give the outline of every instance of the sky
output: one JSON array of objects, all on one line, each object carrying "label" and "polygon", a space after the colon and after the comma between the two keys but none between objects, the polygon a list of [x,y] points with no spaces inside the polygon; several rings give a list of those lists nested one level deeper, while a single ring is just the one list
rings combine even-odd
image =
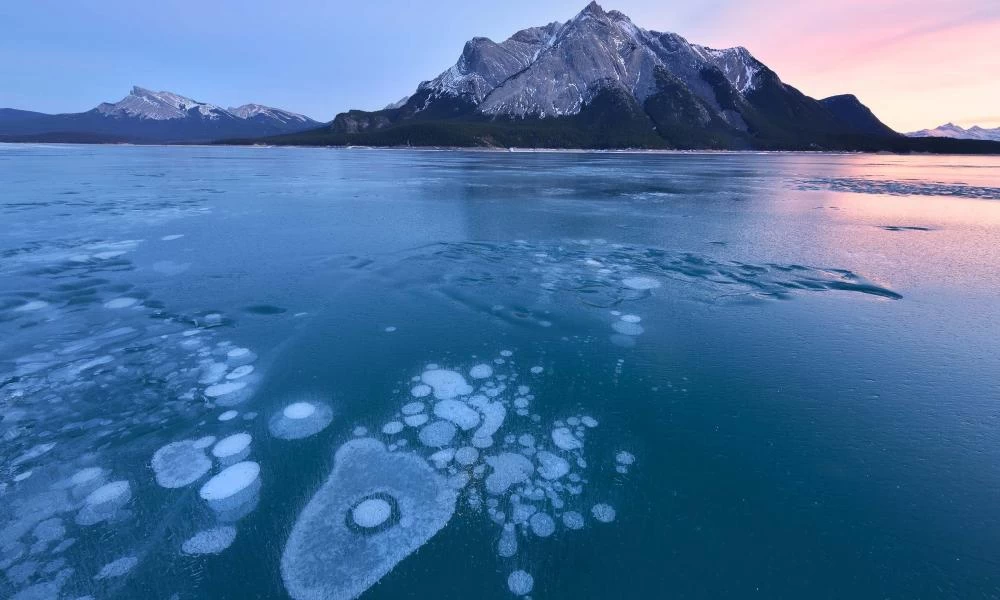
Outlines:
[{"label": "sky", "polygon": [[[324,121],[349,108],[376,109],[411,93],[420,81],[430,79],[455,63],[466,40],[479,35],[500,41],[522,28],[571,19],[588,0],[506,0],[499,2],[384,0],[351,3],[344,0],[160,0],[156,2],[60,0],[0,1],[0,107],[56,112],[77,112],[124,97],[133,85],[172,92],[226,107],[255,102],[300,112]],[[853,92],[891,127],[903,132],[953,122],[963,126],[1000,127],[1000,0],[604,0],[602,7],[622,11],[642,28],[679,33],[690,41],[713,47],[744,46],[786,81],[814,98]]]}]

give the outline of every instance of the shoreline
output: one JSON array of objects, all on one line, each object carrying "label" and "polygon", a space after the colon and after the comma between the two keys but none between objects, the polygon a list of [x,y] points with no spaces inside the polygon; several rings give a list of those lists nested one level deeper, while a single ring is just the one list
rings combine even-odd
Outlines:
[{"label": "shoreline", "polygon": [[94,143],[56,142],[22,142],[0,141],[0,146],[16,146],[104,147],[171,148],[219,148],[280,149],[284,148],[347,151],[402,151],[425,152],[464,152],[518,154],[609,154],[634,155],[817,155],[923,156],[967,156],[1000,157],[1000,153],[957,153],[821,150],[733,150],[699,149],[682,150],[676,149],[599,149],[573,148],[518,148],[427,146],[414,147],[398,146],[344,146],[290,145],[191,143],[176,144],[164,143],[138,144],[134,143]]}]

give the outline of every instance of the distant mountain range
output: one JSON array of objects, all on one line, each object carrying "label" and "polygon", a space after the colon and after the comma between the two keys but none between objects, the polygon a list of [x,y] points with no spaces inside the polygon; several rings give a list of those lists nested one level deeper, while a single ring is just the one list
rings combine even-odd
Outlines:
[{"label": "distant mountain range", "polygon": [[952,123],[948,123],[932,129],[926,129],[905,134],[908,136],[916,138],[939,137],[962,139],[995,141],[1000,142],[1000,127],[991,129],[974,126],[966,129]]},{"label": "distant mountain range", "polygon": [[81,113],[49,114],[11,109],[0,109],[0,141],[179,143],[205,142],[234,137],[261,137],[298,132],[319,127],[320,123],[302,115],[274,108],[253,104],[227,109],[194,100],[169,92],[156,92],[135,86],[125,98],[115,103],[103,103],[91,110]]},{"label": "distant mountain range", "polygon": [[678,34],[642,29],[619,11],[606,11],[594,1],[569,21],[521,30],[500,44],[481,36],[468,41],[457,63],[432,80],[420,83],[413,94],[376,111],[352,110],[338,115],[331,123],[321,124],[294,113],[256,105],[225,109],[168,93],[135,88],[124,100],[79,114],[53,115],[0,109],[0,141],[185,142],[214,140],[218,143],[247,144],[560,148],[729,149],[1000,153],[1000,142],[939,137],[907,137],[888,128],[855,95],[847,94],[816,100],[787,84],[743,47],[716,49],[690,43]]}]

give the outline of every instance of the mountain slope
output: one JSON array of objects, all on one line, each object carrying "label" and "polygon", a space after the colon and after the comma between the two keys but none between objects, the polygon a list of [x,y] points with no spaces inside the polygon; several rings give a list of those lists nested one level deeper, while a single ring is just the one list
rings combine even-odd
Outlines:
[{"label": "mountain slope", "polygon": [[973,140],[995,141],[1000,143],[1000,128],[989,129],[976,126],[966,129],[952,123],[947,123],[933,129],[926,129],[914,132],[908,133],[906,135],[913,138],[949,138]]},{"label": "mountain slope", "polygon": [[258,105],[246,105],[231,111],[169,92],[155,92],[136,86],[126,97],[115,103],[103,103],[87,112],[51,115],[24,111],[11,111],[7,117],[9,109],[0,110],[0,136],[4,139],[44,139],[48,141],[110,140],[140,143],[167,142],[206,142],[229,137],[264,136],[292,133],[316,127],[321,124],[301,115]]},{"label": "mountain slope", "polygon": [[522,30],[499,44],[483,37],[468,41],[456,64],[433,79],[419,84],[413,95],[378,112],[351,111],[338,115],[330,126],[311,132],[267,140],[275,143],[403,145],[507,145],[512,141],[530,140],[530,145],[564,147],[569,140],[588,148],[849,148],[859,136],[893,140],[901,136],[884,125],[852,95],[816,101],[781,81],[778,75],[742,48],[715,49],[693,44],[676,34],[641,29],[619,11],[606,11],[594,1],[569,21]]},{"label": "mountain slope", "polygon": [[893,137],[899,134],[880,121],[869,108],[862,104],[858,98],[852,94],[843,94],[819,100],[834,116],[857,131],[874,135]]}]

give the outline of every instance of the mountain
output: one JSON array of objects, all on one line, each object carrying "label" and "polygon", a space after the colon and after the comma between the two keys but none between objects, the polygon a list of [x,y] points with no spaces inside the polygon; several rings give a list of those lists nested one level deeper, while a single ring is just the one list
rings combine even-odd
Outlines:
[{"label": "mountain", "polygon": [[742,47],[715,49],[691,43],[679,35],[642,29],[619,11],[606,11],[593,1],[570,21],[526,29],[499,43],[479,37],[467,42],[456,64],[433,79],[419,84],[412,96],[374,112],[354,110],[338,115],[329,126],[305,133],[273,138],[268,142],[310,144],[494,146],[502,147],[679,148],[850,149],[861,141],[874,146],[898,144],[902,137],[885,125],[851,94],[816,101],[781,81],[777,74]]},{"label": "mountain", "polygon": [[891,137],[899,135],[879,120],[869,108],[862,104],[858,98],[852,94],[843,94],[823,99],[819,101],[840,120],[850,125],[856,130],[870,135]]},{"label": "mountain", "polygon": [[0,126],[4,123],[18,122],[40,118],[46,116],[44,113],[6,108],[0,108]]},{"label": "mountain", "polygon": [[947,123],[933,129],[926,129],[906,134],[907,136],[917,138],[950,138],[974,140],[983,140],[1000,142],[1000,128],[989,129],[976,126],[966,129],[952,123]]},{"label": "mountain", "polygon": [[256,137],[292,133],[317,127],[321,124],[296,113],[254,104],[228,109],[197,101],[169,92],[156,92],[136,86],[124,99],[114,103],[103,103],[87,112],[54,115],[0,108],[0,141],[78,141],[82,140],[151,143],[207,142],[224,138],[250,136]]}]

